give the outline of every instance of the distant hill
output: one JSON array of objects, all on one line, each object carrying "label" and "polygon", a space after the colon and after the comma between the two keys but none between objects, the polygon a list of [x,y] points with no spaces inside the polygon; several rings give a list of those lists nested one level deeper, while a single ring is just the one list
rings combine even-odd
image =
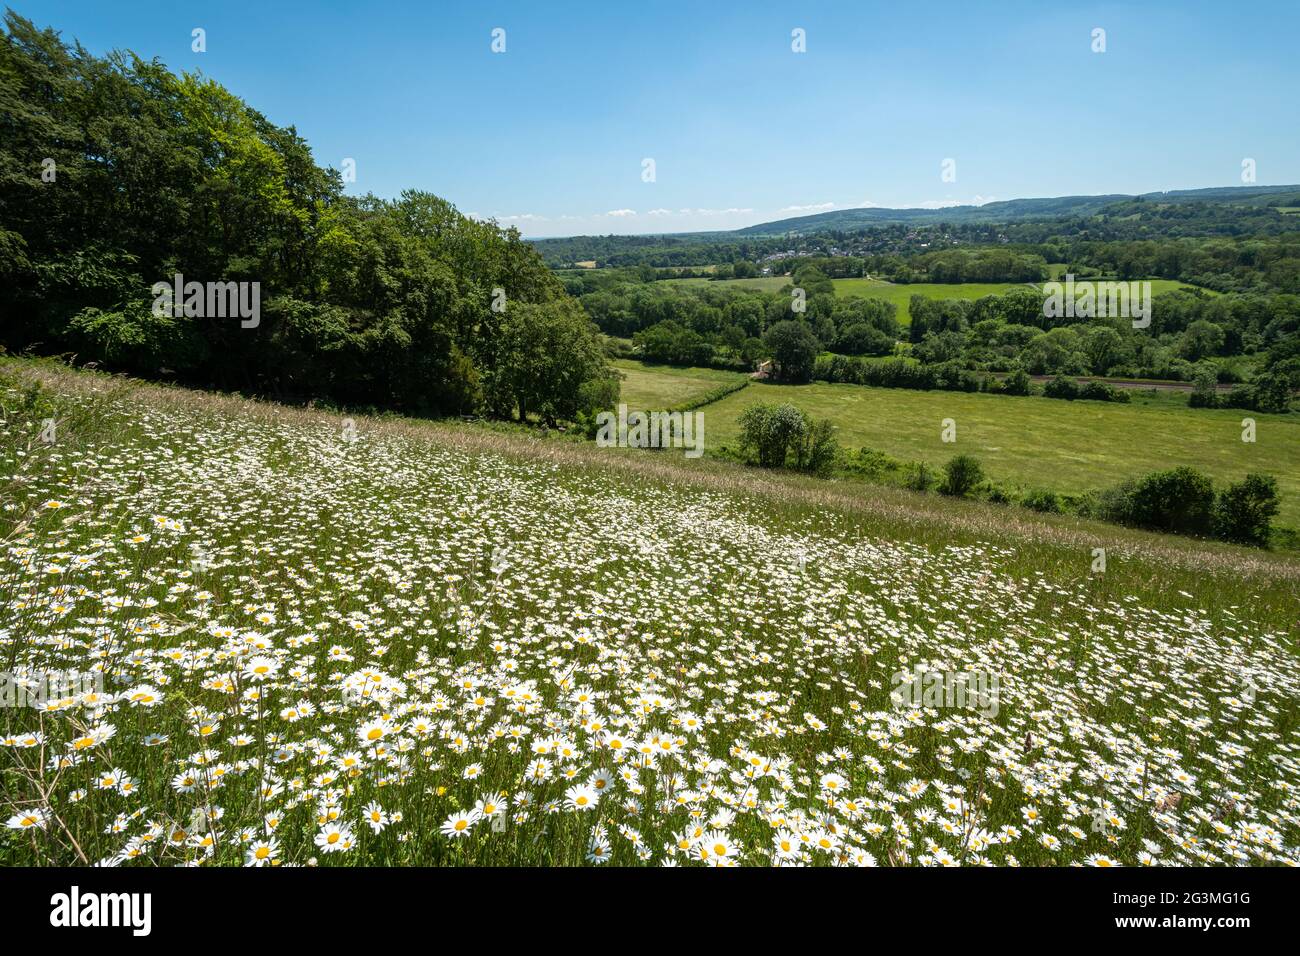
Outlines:
[{"label": "distant hill", "polygon": [[1268,205],[1270,198],[1288,194],[1300,194],[1300,185],[1217,187],[1149,193],[1138,196],[1119,194],[1018,199],[988,203],[980,206],[969,205],[938,208],[911,208],[897,209],[878,207],[844,209],[758,224],[726,233],[710,233],[715,238],[726,236],[769,236],[818,233],[834,230],[854,230],[875,225],[983,222],[1015,222],[1028,220],[1093,215],[1109,204],[1137,200],[1165,203],[1194,202],[1220,202],[1250,205]]},{"label": "distant hill", "polygon": [[1043,242],[1053,236],[1082,236],[1101,241],[1279,235],[1300,230],[1300,185],[1254,185],[1154,192],[1136,196],[1121,194],[1020,199],[942,208],[851,208],[768,222],[729,231],[667,233],[640,235],[590,235],[529,240],[551,268],[564,268],[580,262],[617,267],[645,266],[687,268],[732,263],[739,259],[756,261],[766,254],[796,250],[807,255],[863,254],[868,251],[917,252],[926,249],[928,236],[909,246],[914,238],[936,230],[954,241],[976,243],[998,240],[1026,243]]}]

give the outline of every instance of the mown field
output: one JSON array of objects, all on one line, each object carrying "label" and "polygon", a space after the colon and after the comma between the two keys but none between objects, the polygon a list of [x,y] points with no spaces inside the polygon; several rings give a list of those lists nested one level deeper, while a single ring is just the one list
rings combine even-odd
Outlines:
[{"label": "mown field", "polygon": [[631,410],[662,410],[682,405],[699,399],[719,386],[743,380],[746,376],[742,373],[705,368],[685,368],[649,364],[632,360],[616,360],[610,363],[622,374],[620,401],[627,404]]},{"label": "mown field", "polygon": [[[859,296],[884,299],[895,304],[899,323],[910,326],[910,301],[913,294],[933,299],[962,299],[975,300],[987,295],[1002,294],[1012,289],[1029,287],[1023,284],[1007,283],[967,283],[945,284],[930,283],[896,284],[874,279],[850,278],[832,280],[838,296]],[[1187,284],[1172,280],[1152,279],[1151,290],[1153,296],[1180,288]]]},{"label": "mown field", "polygon": [[[883,299],[895,303],[897,320],[905,326],[910,324],[910,299],[914,294],[934,299],[963,299],[974,300],[987,295],[997,295],[1016,288],[1027,288],[1028,284],[1006,283],[927,283],[897,284],[878,279],[856,278],[832,279],[838,297],[856,296]],[[720,284],[758,289],[768,292],[778,291],[792,280],[788,276],[771,276],[746,279],[712,280],[699,278],[662,280],[678,284],[695,285]],[[1188,286],[1175,280],[1151,279],[1152,296]],[[1054,277],[1059,270],[1053,268]]]},{"label": "mown field", "polygon": [[756,289],[766,292],[775,292],[791,282],[791,278],[787,276],[760,276],[751,278],[717,280],[697,277],[676,279],[665,279],[660,281],[676,285],[691,286],[724,286]]},{"label": "mown field", "polygon": [[[0,711],[0,863],[267,865],[454,864],[591,865],[1186,865],[1295,863],[1300,835],[1296,613],[1300,565],[1272,555],[876,488],[866,497],[820,482],[665,454],[632,454],[462,425],[340,416],[5,362],[0,452],[0,647],[11,673],[98,671],[103,690]],[[900,673],[979,675],[994,692],[981,700],[902,700]],[[1105,572],[1090,572],[1096,546],[1110,549]],[[42,441],[42,421],[53,416],[57,440]]]},{"label": "mown field", "polygon": [[[1274,415],[1236,410],[1192,409],[1169,398],[1126,405],[936,391],[931,392],[822,383],[794,386],[756,383],[705,408],[709,449],[736,444],[739,436],[738,418],[745,407],[758,402],[792,402],[814,417],[829,419],[836,426],[839,442],[850,449],[869,447],[897,457],[940,466],[958,452],[978,456],[990,477],[1010,487],[1050,489],[1068,494],[1113,486],[1126,478],[1183,464],[1195,466],[1219,481],[1238,481],[1248,471],[1263,471],[1276,476],[1283,496],[1279,524],[1300,528],[1300,414]],[[941,442],[941,423],[948,417],[957,422],[957,443]],[[1242,442],[1242,421],[1246,416],[1256,420],[1256,442]],[[646,365],[637,385],[644,395],[659,371]],[[673,383],[666,374],[658,387],[667,408],[672,403]]]}]

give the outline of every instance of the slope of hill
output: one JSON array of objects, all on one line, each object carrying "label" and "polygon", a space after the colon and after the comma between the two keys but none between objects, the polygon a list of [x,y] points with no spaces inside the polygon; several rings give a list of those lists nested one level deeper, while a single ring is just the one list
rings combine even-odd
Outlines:
[{"label": "slope of hill", "polygon": [[1149,193],[1136,196],[1118,194],[1017,199],[984,204],[943,207],[935,209],[923,208],[892,209],[877,207],[845,209],[758,224],[736,230],[730,235],[743,236],[762,236],[858,229],[868,226],[899,223],[921,224],[968,222],[1008,223],[1028,220],[1093,215],[1107,205],[1133,199],[1164,203],[1203,202],[1244,203],[1258,206],[1271,197],[1300,192],[1300,186],[1294,185],[1222,187]]},{"label": "slope of hill", "polygon": [[[19,674],[102,673],[98,696],[70,695],[35,709],[0,707],[0,806],[39,835],[0,830],[0,863],[277,864],[593,864],[1054,865],[1295,863],[1300,839],[1294,721],[1300,690],[1293,624],[1297,567],[1268,555],[887,492],[858,499],[831,488],[665,455],[527,438],[469,426],[333,415],[10,363],[1,432],[0,640]],[[56,442],[37,437],[44,414],[59,422]],[[1089,573],[1096,546],[1110,549],[1105,573]]]}]

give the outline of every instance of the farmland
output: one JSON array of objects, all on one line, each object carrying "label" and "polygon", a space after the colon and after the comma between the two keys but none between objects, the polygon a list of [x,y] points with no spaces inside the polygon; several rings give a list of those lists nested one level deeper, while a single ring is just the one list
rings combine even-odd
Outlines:
[{"label": "farmland", "polygon": [[[1247,471],[1264,471],[1277,477],[1282,495],[1281,523],[1300,527],[1300,414],[1270,415],[1229,410],[1192,409],[1166,400],[1127,405],[955,392],[919,391],[821,383],[793,386],[757,383],[706,407],[710,447],[736,443],[739,433],[737,418],[744,408],[757,402],[792,402],[814,417],[828,419],[836,426],[839,443],[850,448],[869,447],[897,457],[940,466],[956,453],[975,454],[993,479],[1021,489],[1044,488],[1068,494],[1113,486],[1125,478],[1184,464],[1195,466],[1218,480],[1239,480]],[[670,399],[674,388],[666,379],[654,387],[647,378],[639,378],[638,396],[654,391]],[[957,443],[940,441],[941,422],[949,417],[957,424]],[[1257,421],[1256,442],[1243,442],[1241,421],[1248,415]],[[659,374],[648,368],[642,373],[652,378]]]},{"label": "farmland", "polygon": [[611,363],[623,377],[621,384],[620,400],[634,409],[666,409],[696,401],[718,387],[745,379],[742,373],[703,368],[682,368],[659,365],[652,365],[630,360],[622,360]]}]

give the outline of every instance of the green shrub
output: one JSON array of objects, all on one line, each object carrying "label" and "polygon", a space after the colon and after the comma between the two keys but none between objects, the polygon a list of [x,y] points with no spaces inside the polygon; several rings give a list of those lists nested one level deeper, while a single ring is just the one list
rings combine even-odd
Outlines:
[{"label": "green shrub", "polygon": [[1285,413],[1290,410],[1291,394],[1294,383],[1290,376],[1271,371],[1263,374],[1256,379],[1253,391],[1254,406],[1258,411],[1274,413]]},{"label": "green shrub", "polygon": [[1058,513],[1062,511],[1060,499],[1054,491],[1038,489],[1027,492],[1021,499],[1021,504],[1025,507],[1035,511],[1046,513]]},{"label": "green shrub", "polygon": [[839,455],[839,445],[834,435],[834,426],[828,421],[823,419],[814,422],[805,431],[795,446],[796,456],[795,468],[815,475],[824,476],[830,473]]},{"label": "green shrub", "polygon": [[1003,394],[1025,396],[1030,394],[1031,379],[1025,369],[1017,369],[1001,382]]},{"label": "green shrub", "polygon": [[826,475],[831,471],[839,454],[839,448],[830,422],[825,420],[814,421],[792,404],[773,405],[763,403],[752,405],[744,410],[739,419],[741,429],[740,446],[747,459],[767,468],[791,467],[818,475]]},{"label": "green shrub", "polygon": [[937,482],[933,471],[927,463],[918,461],[913,464],[909,470],[904,486],[914,491],[927,492],[933,488]]},{"label": "green shrub", "polygon": [[1232,542],[1262,546],[1268,545],[1271,529],[1271,520],[1279,511],[1279,498],[1276,479],[1268,475],[1253,473],[1247,475],[1243,481],[1231,485],[1218,494],[1214,507],[1213,524],[1215,536]]},{"label": "green shrub", "polygon": [[987,487],[986,499],[989,503],[998,504],[1008,504],[1012,502],[1013,498],[1004,488],[999,485],[990,482]]},{"label": "green shrub", "polygon": [[965,454],[954,456],[945,467],[945,477],[938,490],[943,494],[955,497],[966,497],[984,478],[981,464],[975,457]]},{"label": "green shrub", "polygon": [[741,430],[740,443],[742,450],[753,455],[760,467],[771,468],[784,467],[791,445],[801,438],[807,427],[806,417],[796,408],[788,403],[779,406],[762,403],[749,406],[743,411],[738,420]]},{"label": "green shrub", "polygon": [[1215,498],[1211,481],[1206,475],[1187,465],[1172,469],[1153,473],[1123,485],[1109,503],[1110,519],[1136,527],[1179,534],[1206,536],[1212,534]]},{"label": "green shrub", "polygon": [[846,471],[859,477],[877,481],[900,471],[905,466],[902,461],[878,450],[863,447],[846,459],[843,466]]},{"label": "green shrub", "polygon": [[1190,407],[1199,408],[1216,408],[1219,404],[1217,386],[1217,376],[1212,368],[1203,368],[1198,370],[1195,380],[1194,388],[1189,397],[1188,403]]},{"label": "green shrub", "polygon": [[1075,381],[1062,375],[1058,375],[1044,386],[1044,396],[1051,398],[1070,400],[1076,400],[1079,396],[1079,389]]},{"label": "green shrub", "polygon": [[1129,402],[1130,398],[1127,392],[1102,382],[1090,381],[1083,385],[1078,392],[1078,398],[1085,400],[1125,403]]}]

